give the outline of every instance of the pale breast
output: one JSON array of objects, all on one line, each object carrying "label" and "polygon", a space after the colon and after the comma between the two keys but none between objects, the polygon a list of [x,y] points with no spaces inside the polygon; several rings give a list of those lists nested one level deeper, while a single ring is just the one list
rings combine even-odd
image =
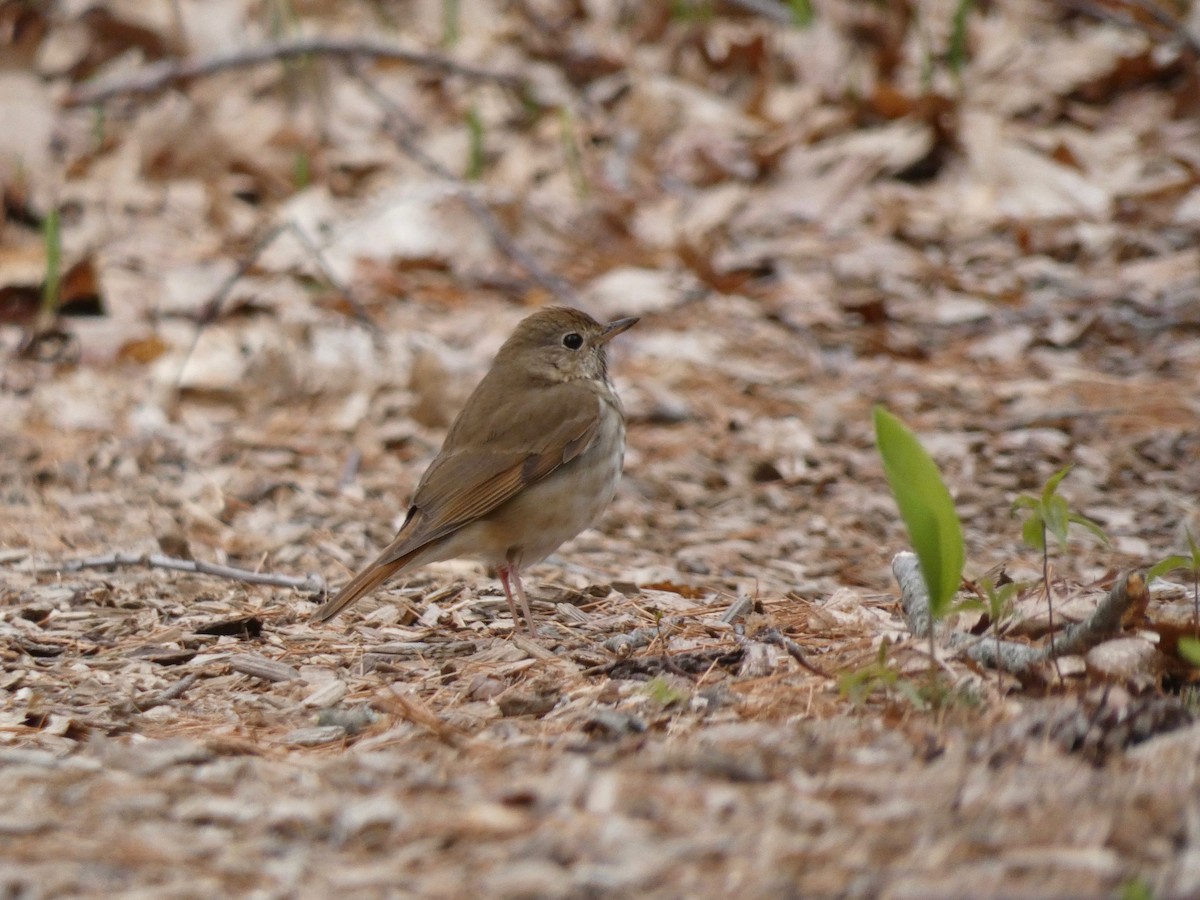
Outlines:
[{"label": "pale breast", "polygon": [[524,488],[519,494],[472,527],[480,541],[480,550],[472,554],[492,565],[508,563],[523,567],[542,561],[562,544],[593,524],[610,503],[622,474],[625,445],[625,425],[619,408],[603,396],[596,396],[600,407],[600,421],[595,438],[584,452],[537,483]]}]

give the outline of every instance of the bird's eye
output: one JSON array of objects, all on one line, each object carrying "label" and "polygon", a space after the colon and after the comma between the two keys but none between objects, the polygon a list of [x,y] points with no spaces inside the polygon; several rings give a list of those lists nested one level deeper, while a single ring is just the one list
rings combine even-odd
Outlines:
[{"label": "bird's eye", "polygon": [[565,347],[572,350],[577,350],[581,348],[583,344],[583,339],[581,335],[572,331],[564,336],[562,342]]}]

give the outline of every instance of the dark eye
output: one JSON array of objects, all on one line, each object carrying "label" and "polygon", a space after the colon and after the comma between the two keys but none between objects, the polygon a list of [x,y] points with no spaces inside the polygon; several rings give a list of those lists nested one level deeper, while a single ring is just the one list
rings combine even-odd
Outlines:
[{"label": "dark eye", "polygon": [[572,350],[577,350],[581,348],[583,344],[583,339],[581,335],[572,331],[564,336],[562,342],[565,347]]}]

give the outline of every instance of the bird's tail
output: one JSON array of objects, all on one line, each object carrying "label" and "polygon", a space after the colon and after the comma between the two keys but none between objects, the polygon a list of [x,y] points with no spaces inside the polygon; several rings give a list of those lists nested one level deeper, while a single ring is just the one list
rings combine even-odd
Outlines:
[{"label": "bird's tail", "polygon": [[317,622],[325,622],[330,620],[394,575],[400,572],[412,558],[412,553],[406,554],[398,559],[390,558],[393,547],[389,547],[374,561],[357,574],[330,600],[314,613],[312,619]]}]

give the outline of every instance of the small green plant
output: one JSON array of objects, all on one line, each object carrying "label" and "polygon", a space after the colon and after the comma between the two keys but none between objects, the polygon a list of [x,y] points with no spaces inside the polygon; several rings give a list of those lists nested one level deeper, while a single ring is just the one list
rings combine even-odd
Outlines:
[{"label": "small green plant", "polygon": [[969,59],[969,51],[967,37],[967,26],[968,20],[975,6],[975,0],[959,0],[954,13],[951,32],[947,52],[947,63],[955,76],[959,76]]},{"label": "small green plant", "polygon": [[1040,496],[1024,494],[1017,497],[1013,505],[1014,510],[1025,509],[1027,514],[1022,526],[1022,535],[1024,542],[1042,554],[1042,580],[1047,599],[1051,658],[1061,684],[1062,677],[1056,654],[1052,594],[1049,572],[1049,547],[1046,535],[1053,536],[1061,552],[1065,552],[1068,545],[1070,525],[1079,525],[1094,535],[1107,546],[1110,540],[1097,523],[1081,515],[1071,511],[1065,498],[1057,493],[1060,484],[1073,467],[1068,465],[1051,476],[1044,485]]},{"label": "small green plant", "polygon": [[709,0],[674,0],[671,9],[672,19],[682,22],[699,24],[706,23],[712,20],[714,16],[713,3]]},{"label": "small green plant", "polygon": [[570,110],[565,106],[560,109],[559,121],[560,127],[560,136],[567,169],[577,194],[580,199],[586,198],[591,190],[584,171],[583,158],[576,137],[574,118]]},{"label": "small green plant", "polygon": [[443,17],[443,26],[442,45],[449,48],[453,47],[458,43],[460,32],[460,0],[443,0],[442,9]]},{"label": "small green plant", "polygon": [[1200,547],[1197,543],[1189,527],[1186,532],[1189,555],[1172,555],[1160,561],[1151,568],[1146,576],[1148,582],[1173,570],[1185,570],[1191,574],[1193,583],[1194,628],[1196,632],[1196,636],[1200,638]]},{"label": "small green plant", "polygon": [[98,104],[93,107],[92,124],[91,132],[94,150],[98,151],[103,148],[106,139],[107,125],[106,108],[104,104]]},{"label": "small green plant", "polygon": [[815,12],[811,0],[788,0],[788,6],[790,9],[793,22],[797,27],[806,28],[810,26],[815,19]]},{"label": "small green plant", "polygon": [[931,666],[936,665],[934,657],[934,623],[951,612],[952,601],[960,585],[965,558],[965,550],[961,526],[953,501],[934,462],[911,431],[897,418],[877,405],[873,411],[876,437],[886,476],[909,534],[929,595],[930,628],[929,635]]},{"label": "small green plant", "polygon": [[[997,585],[995,579],[985,576],[976,582],[977,590],[985,602],[984,608],[988,614],[997,648],[997,656],[999,656],[1001,622],[1010,617],[1013,610],[1013,605],[1019,586],[1017,582],[1009,581],[1003,584]],[[997,687],[1001,685],[1002,668],[997,665]]]},{"label": "small green plant", "polygon": [[923,708],[925,704],[919,692],[909,679],[903,678],[898,668],[889,659],[890,643],[886,638],[881,642],[876,658],[869,664],[851,672],[842,673],[838,679],[838,687],[840,695],[847,698],[857,706],[862,704],[875,693],[882,693],[885,699],[889,699],[893,691],[898,692],[918,708]]},{"label": "small green plant", "polygon": [[53,207],[43,222],[43,238],[46,255],[46,275],[43,283],[38,326],[38,330],[49,328],[56,318],[60,299],[62,268],[61,220],[58,209]]},{"label": "small green plant", "polygon": [[688,695],[675,687],[663,677],[659,676],[646,683],[644,690],[653,702],[664,708],[683,705],[688,701]]},{"label": "small green plant", "polygon": [[472,181],[476,181],[482,178],[485,160],[485,139],[484,124],[476,108],[472,106],[467,113],[466,121],[469,138],[468,161],[467,165],[466,178]]},{"label": "small green plant", "polygon": [[1146,881],[1140,878],[1133,878],[1120,885],[1118,892],[1118,897],[1122,900],[1154,900],[1154,894],[1152,889]]},{"label": "small green plant", "polygon": [[1193,666],[1200,667],[1200,640],[1193,637],[1180,637],[1178,647],[1180,655]]},{"label": "small green plant", "polygon": [[293,177],[294,187],[297,191],[302,190],[310,185],[312,181],[312,173],[311,160],[309,155],[305,150],[301,149],[296,152],[293,161]]}]

